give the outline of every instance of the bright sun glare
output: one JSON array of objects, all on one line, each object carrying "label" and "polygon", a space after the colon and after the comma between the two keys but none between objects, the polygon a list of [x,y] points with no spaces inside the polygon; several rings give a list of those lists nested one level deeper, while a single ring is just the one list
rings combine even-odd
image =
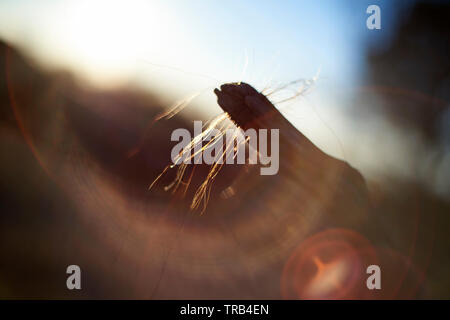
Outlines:
[{"label": "bright sun glare", "polygon": [[72,2],[66,12],[65,30],[61,30],[64,34],[64,47],[73,63],[92,79],[103,82],[111,82],[133,71],[140,59],[157,55],[162,46],[168,43],[173,34],[165,21],[170,18],[163,9],[151,1],[137,0],[115,0],[111,1],[103,0],[94,1],[82,0]]}]

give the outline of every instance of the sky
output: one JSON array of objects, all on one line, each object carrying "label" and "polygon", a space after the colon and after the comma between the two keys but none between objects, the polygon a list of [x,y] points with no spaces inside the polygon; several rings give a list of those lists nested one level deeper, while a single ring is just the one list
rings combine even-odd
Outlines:
[{"label": "sky", "polygon": [[[298,99],[290,103],[277,106],[295,126],[326,152],[339,158],[346,159],[345,150],[354,145],[355,127],[346,113],[348,102],[356,88],[365,84],[367,54],[369,50],[382,52],[389,44],[398,24],[398,12],[405,14],[415,1],[350,0],[244,1],[170,0],[166,1],[142,0],[1,0],[0,5],[0,37],[20,48],[44,67],[52,69],[68,69],[78,77],[97,86],[114,86],[131,83],[156,91],[168,93],[167,102],[171,103],[197,92],[203,93],[193,102],[193,108],[208,116],[216,115],[221,111],[216,102],[212,89],[225,82],[246,81],[258,89],[273,87],[301,78],[310,79],[318,75],[314,89],[307,97]],[[376,3],[381,9],[381,30],[370,30],[366,27],[367,7]],[[367,164],[378,165],[380,158],[361,147],[359,157],[365,158]],[[385,147],[396,150],[396,143],[404,145],[403,132],[397,133],[400,138]],[[384,123],[375,125],[373,130],[396,130]],[[392,154],[391,163],[401,163],[396,154]],[[373,142],[373,136],[368,141]]]},{"label": "sky", "polygon": [[[365,50],[368,46],[373,48],[382,47],[395,27],[395,13],[402,5],[387,1],[253,1],[230,1],[224,2],[200,0],[185,1],[179,0],[160,1],[144,0],[3,0],[0,4],[0,37],[11,41],[28,50],[42,62],[48,65],[68,67],[99,84],[114,84],[137,75],[143,81],[151,82],[153,75],[171,78],[169,67],[184,70],[187,79],[180,81],[196,86],[212,80],[206,77],[187,75],[191,73],[203,74],[222,82],[239,80],[244,77],[251,81],[261,82],[268,81],[284,82],[303,77],[313,77],[320,68],[322,78],[332,82],[353,85],[363,79]],[[383,30],[369,31],[366,27],[366,8],[374,2],[381,7]]]}]

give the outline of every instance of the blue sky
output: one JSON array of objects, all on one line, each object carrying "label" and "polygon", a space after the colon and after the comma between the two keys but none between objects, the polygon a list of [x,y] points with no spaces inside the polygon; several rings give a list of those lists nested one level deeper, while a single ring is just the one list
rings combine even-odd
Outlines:
[{"label": "blue sky", "polygon": [[[165,1],[147,0],[3,0],[0,4],[0,37],[18,46],[45,67],[70,69],[78,77],[98,85],[116,85],[130,82],[165,93],[168,105],[195,92],[209,88],[192,105],[198,111],[210,116],[221,112],[211,88],[225,82],[243,80],[260,89],[268,85],[282,84],[300,78],[312,78],[320,70],[319,80],[308,100],[298,99],[284,109],[278,106],[291,122],[326,152],[344,159],[343,147],[364,145],[355,143],[355,137],[363,141],[361,128],[355,136],[355,124],[345,111],[354,89],[365,84],[365,61],[368,50],[381,51],[388,45],[399,21],[396,14],[401,10],[404,15],[415,1],[385,0],[245,1],[169,0]],[[367,7],[375,3],[381,7],[381,30],[366,29]],[[360,157],[377,165],[380,158],[366,150]],[[372,127],[376,133],[384,126],[385,130],[394,130],[391,126],[377,124]],[[399,144],[404,144],[403,138],[398,138]],[[392,162],[399,163],[395,157]]]},{"label": "blue sky", "polygon": [[[160,48],[141,52],[139,57],[152,63],[161,64],[209,75],[222,81],[238,80],[248,59],[246,77],[257,82],[266,77],[283,82],[303,77],[312,77],[321,67],[321,77],[334,85],[353,85],[362,81],[365,69],[365,52],[369,46],[373,51],[382,49],[397,24],[395,18],[397,10],[406,8],[413,2],[371,0],[347,1],[320,0],[316,1],[230,1],[224,2],[200,0],[187,1],[174,0],[170,1],[124,1],[129,8],[134,5],[142,7],[142,24],[136,23],[126,32],[138,34],[143,44],[152,43]],[[66,15],[70,15],[71,9],[84,1],[60,0],[44,0],[40,1],[22,0],[8,0],[0,2],[0,35],[26,48],[43,60],[47,55],[56,64],[76,68],[77,61],[72,58],[65,58],[60,48],[66,47],[77,55],[71,47],[71,35],[65,32]],[[96,9],[94,22],[99,22],[87,27],[87,33],[102,23],[102,19],[109,14],[108,9],[114,1],[101,2],[102,7],[91,5],[96,1],[86,1],[79,11],[87,12],[92,8]],[[382,12],[382,30],[368,31],[365,24],[367,18],[366,9],[370,4],[380,5]],[[131,24],[127,20],[114,17],[115,28]],[[161,37],[153,41],[155,33],[163,34],[165,38],[164,44],[158,43]],[[160,16],[159,11],[165,11],[169,14]],[[129,60],[136,60],[136,55],[130,55]],[[84,23],[82,16],[76,23]],[[152,20],[157,20],[156,24],[147,24]],[[195,83],[196,79],[189,79],[188,83]],[[43,61],[51,66],[52,61]],[[169,28],[171,33],[164,34]],[[53,57],[51,52],[58,52]]]}]

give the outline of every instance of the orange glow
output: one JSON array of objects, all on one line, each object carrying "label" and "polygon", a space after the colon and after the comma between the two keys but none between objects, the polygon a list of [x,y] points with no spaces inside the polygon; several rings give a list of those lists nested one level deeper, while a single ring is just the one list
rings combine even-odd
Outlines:
[{"label": "orange glow", "polygon": [[367,265],[377,263],[377,257],[369,241],[354,231],[342,229],[331,229],[319,233],[305,240],[293,253],[286,264],[282,275],[281,288],[283,298],[288,299],[345,299],[364,298],[367,293],[365,286]]}]

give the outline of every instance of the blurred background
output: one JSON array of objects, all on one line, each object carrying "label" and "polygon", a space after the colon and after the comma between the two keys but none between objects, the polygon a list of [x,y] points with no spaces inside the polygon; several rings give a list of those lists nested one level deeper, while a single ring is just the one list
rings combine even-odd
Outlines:
[{"label": "blurred background", "polygon": [[[446,1],[267,1],[251,2],[165,1],[3,0],[0,4],[0,191],[0,298],[103,298],[198,299],[301,298],[305,295],[282,295],[286,266],[309,237],[326,229],[315,229],[316,220],[329,227],[351,230],[370,242],[385,272],[383,293],[375,298],[450,299],[450,233],[450,155],[449,62],[450,4]],[[186,196],[163,191],[176,174],[170,171],[151,192],[148,187],[170,161],[172,130],[183,127],[192,130],[192,120],[207,120],[221,113],[212,90],[226,82],[245,81],[259,90],[277,87],[297,79],[317,78],[314,88],[298,98],[277,104],[293,92],[286,91],[272,101],[292,124],[326,153],[348,162],[362,173],[368,187],[371,206],[368,225],[362,230],[350,211],[337,224],[294,199],[296,186],[286,186],[281,178],[264,178],[244,166],[225,166],[215,181],[206,213],[189,212],[190,200],[207,173],[207,166],[198,166]],[[82,267],[82,291],[67,291],[65,269],[72,263]],[[155,116],[180,100],[196,96],[181,113],[171,119],[152,122]],[[381,8],[381,30],[368,30],[366,8],[373,3]],[[325,297],[357,298],[366,296],[331,294]]]}]

